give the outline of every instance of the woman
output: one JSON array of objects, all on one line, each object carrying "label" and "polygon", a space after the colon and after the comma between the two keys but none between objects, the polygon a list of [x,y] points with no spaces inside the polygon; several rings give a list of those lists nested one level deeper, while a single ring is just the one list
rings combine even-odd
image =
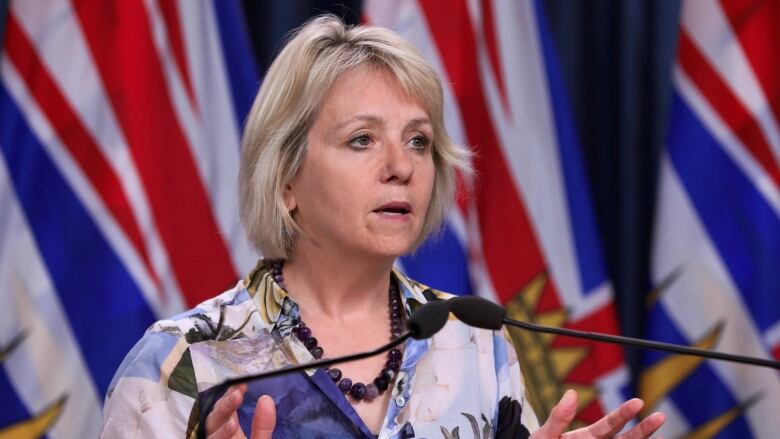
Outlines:
[{"label": "woman", "polygon": [[[400,333],[407,315],[425,302],[450,296],[431,290],[393,270],[394,259],[413,250],[439,226],[453,194],[455,169],[468,172],[468,153],[451,142],[443,126],[441,86],[434,72],[411,46],[389,30],[372,27],[347,28],[337,18],[319,17],[300,29],[275,60],[256,99],[244,133],[240,178],[241,216],[251,241],[266,258],[236,287],[182,315],[155,324],[125,359],[108,391],[103,436],[193,437],[200,412],[199,395],[227,378],[375,348]],[[559,437],[574,417],[577,395],[567,392],[544,426],[540,428],[525,395],[520,369],[512,347],[504,334],[470,328],[452,319],[431,340],[411,341],[387,354],[331,368],[283,376],[229,389],[219,400],[206,422],[207,437],[315,437],[528,437]],[[608,417],[574,434],[584,437],[610,437],[639,411],[642,401],[632,400]],[[664,422],[661,414],[652,415],[628,433],[628,437],[647,437]]]}]

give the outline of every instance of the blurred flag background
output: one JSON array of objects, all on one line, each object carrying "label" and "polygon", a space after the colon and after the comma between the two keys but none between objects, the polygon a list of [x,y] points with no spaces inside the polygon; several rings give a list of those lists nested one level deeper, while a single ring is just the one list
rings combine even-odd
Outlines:
[{"label": "blurred flag background", "polygon": [[[751,355],[780,357],[780,166],[780,2],[724,0],[708,6],[693,1],[683,4],[676,60],[672,71],[673,87],[667,140],[660,163],[660,182],[651,274],[657,289],[646,301],[649,308],[648,336],[656,339]],[[745,367],[723,362],[703,362],[699,359],[648,354],[640,384],[641,394],[670,416],[666,430],[669,436],[683,435],[687,430],[692,437],[777,437],[777,408],[780,404],[780,381],[776,370]]]},{"label": "blurred flag background", "polygon": [[[353,23],[361,21],[392,28],[415,45],[439,73],[444,83],[447,128],[455,141],[474,148],[476,177],[461,179],[459,199],[440,237],[398,263],[408,274],[441,290],[489,297],[506,305],[515,318],[580,329],[632,335],[753,355],[780,357],[780,44],[780,5],[774,0],[726,0],[605,3],[600,1],[409,0],[267,2],[225,0],[11,0],[0,7],[0,437],[94,437],[99,433],[102,402],[115,369],[127,351],[153,321],[177,313],[233,285],[256,262],[237,220],[236,182],[241,126],[266,68],[287,33],[313,15],[331,11]],[[775,437],[780,421],[774,414],[780,400],[778,372],[653,353],[638,354],[607,345],[513,331],[535,409],[543,420],[567,387],[580,391],[579,425],[594,421],[629,396],[639,395],[669,416],[664,437]]]}]

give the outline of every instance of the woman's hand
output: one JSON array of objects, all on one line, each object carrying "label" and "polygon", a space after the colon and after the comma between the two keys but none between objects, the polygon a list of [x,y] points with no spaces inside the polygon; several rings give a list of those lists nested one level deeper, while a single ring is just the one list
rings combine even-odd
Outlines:
[{"label": "woman's hand", "polygon": [[[538,430],[531,435],[531,439],[572,438],[583,439],[610,438],[622,430],[625,425],[638,414],[644,404],[643,400],[635,398],[627,401],[623,405],[589,426],[569,432],[564,432],[575,417],[577,404],[577,393],[573,390],[568,390],[551,412],[547,422]],[[632,439],[649,438],[663,423],[665,419],[662,413],[656,412],[647,417],[638,424],[619,437],[623,439]]]},{"label": "woman's hand", "polygon": [[[213,410],[206,418],[206,433],[208,439],[247,439],[240,427],[237,414],[237,410],[243,401],[247,388],[246,384],[230,387],[226,392],[216,403]],[[265,395],[258,400],[253,417],[251,439],[271,439],[275,425],[276,412],[273,400],[269,396]]]}]

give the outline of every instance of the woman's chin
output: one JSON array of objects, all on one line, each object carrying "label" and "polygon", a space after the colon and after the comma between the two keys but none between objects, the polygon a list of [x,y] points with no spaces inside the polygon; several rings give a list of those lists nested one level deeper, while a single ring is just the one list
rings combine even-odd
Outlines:
[{"label": "woman's chin", "polygon": [[396,237],[384,237],[372,240],[368,248],[363,249],[368,254],[365,256],[373,255],[371,256],[381,257],[396,258],[407,254],[412,250],[415,243],[415,240],[404,237]]}]

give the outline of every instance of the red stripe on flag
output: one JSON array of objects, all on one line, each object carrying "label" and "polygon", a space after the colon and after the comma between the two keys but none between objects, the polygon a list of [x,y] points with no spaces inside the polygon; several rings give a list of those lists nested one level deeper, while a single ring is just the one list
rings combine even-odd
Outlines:
[{"label": "red stripe on flag", "polygon": [[537,241],[520,196],[505,162],[482,90],[478,66],[477,50],[473,31],[465,3],[461,1],[451,2],[430,0],[421,2],[430,29],[446,69],[460,107],[463,111],[463,121],[467,137],[476,150],[474,161],[478,188],[475,192],[484,255],[497,295],[502,302],[507,302],[535,275],[545,269],[545,264],[538,247]]},{"label": "red stripe on flag", "polygon": [[503,108],[507,115],[507,120],[511,114],[511,108],[509,104],[508,97],[506,90],[505,83],[498,50],[498,46],[493,15],[494,14],[492,0],[482,0],[482,30],[484,37],[495,80],[498,86],[501,97]]},{"label": "red stripe on flag", "polygon": [[182,79],[191,105],[197,110],[198,106],[194,94],[191,78],[189,74],[189,65],[183,43],[180,24],[180,16],[176,0],[162,0],[158,2],[165,23],[170,44],[179,73]]},{"label": "red stripe on flag", "polygon": [[188,305],[194,305],[227,287],[236,277],[225,243],[221,237],[191,151],[175,113],[166,84],[159,57],[152,40],[150,25],[142,2],[121,1],[85,0],[74,3],[79,20],[97,67],[124,133],[148,196],[156,224],[169,256],[173,270]]},{"label": "red stripe on flag", "polygon": [[127,197],[118,177],[105,159],[96,142],[90,134],[37,55],[36,49],[19,24],[14,14],[9,14],[6,24],[5,52],[18,71],[38,105],[45,115],[65,147],[81,169],[132,245],[137,251],[151,278],[159,289],[160,285],[155,272],[152,268],[148,252],[145,246],[140,229],[136,221]]},{"label": "red stripe on flag", "polygon": [[721,0],[722,7],[730,23],[734,33],[740,41],[743,51],[746,55],[770,105],[774,115],[775,123],[780,127],[780,2],[763,0]]},{"label": "red stripe on flag", "polygon": [[745,147],[775,183],[776,187],[780,188],[780,169],[771,152],[770,147],[757,122],[736,95],[731,91],[726,83],[701,52],[685,30],[681,30],[678,51],[678,61],[682,68],[712,107],[726,124],[736,135]]}]

